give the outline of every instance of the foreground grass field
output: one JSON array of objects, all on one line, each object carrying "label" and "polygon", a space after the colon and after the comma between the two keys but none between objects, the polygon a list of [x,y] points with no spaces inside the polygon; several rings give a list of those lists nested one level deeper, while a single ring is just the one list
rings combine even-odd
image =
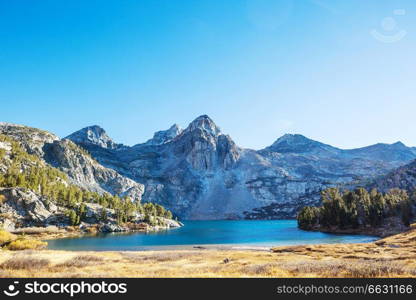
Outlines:
[{"label": "foreground grass field", "polygon": [[371,243],[365,244],[343,244],[275,247],[270,251],[205,250],[201,249],[197,250],[148,251],[136,252],[83,252],[39,250],[14,251],[6,250],[0,251],[0,277],[412,277],[416,277],[416,227],[412,230]]}]

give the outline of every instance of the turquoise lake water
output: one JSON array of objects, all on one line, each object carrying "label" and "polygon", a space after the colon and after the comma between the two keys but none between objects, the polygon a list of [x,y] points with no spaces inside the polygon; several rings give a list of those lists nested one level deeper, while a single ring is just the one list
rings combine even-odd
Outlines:
[{"label": "turquoise lake water", "polygon": [[239,220],[237,221],[184,221],[185,226],[180,228],[152,233],[133,233],[127,234],[119,233],[103,234],[92,236],[87,236],[76,238],[69,238],[53,240],[48,241],[49,245],[49,249],[72,250],[92,250],[96,251],[105,250],[137,250],[156,249],[161,246],[172,246],[173,249],[178,246],[191,245],[232,245],[265,246],[290,245],[303,244],[332,243],[360,243],[374,241],[375,237],[359,235],[347,235],[329,234],[317,232],[307,232],[298,229],[296,220],[271,220],[257,221]]}]

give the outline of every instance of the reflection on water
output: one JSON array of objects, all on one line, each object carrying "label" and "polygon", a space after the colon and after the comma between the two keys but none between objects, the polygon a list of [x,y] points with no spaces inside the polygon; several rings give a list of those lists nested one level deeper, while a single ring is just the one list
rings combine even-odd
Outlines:
[{"label": "reflection on water", "polygon": [[204,245],[211,245],[215,244],[220,245],[248,245],[269,246],[326,243],[356,243],[369,242],[375,240],[374,237],[359,235],[345,235],[329,234],[317,232],[308,232],[297,229],[297,224],[295,220],[273,220],[257,221],[240,220],[236,221],[184,221],[185,226],[181,228],[151,233],[122,233],[102,234],[91,236],[87,236],[76,238],[68,238],[48,241],[50,249],[75,250],[134,250],[147,249],[159,246]]}]

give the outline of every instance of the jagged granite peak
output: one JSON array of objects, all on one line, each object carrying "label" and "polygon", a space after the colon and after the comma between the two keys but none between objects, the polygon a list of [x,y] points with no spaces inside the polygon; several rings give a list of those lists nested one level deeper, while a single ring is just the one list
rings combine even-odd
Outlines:
[{"label": "jagged granite peak", "polygon": [[89,126],[77,131],[66,137],[66,139],[72,140],[74,142],[80,144],[95,145],[103,148],[110,149],[115,149],[120,147],[120,145],[115,143],[107,134],[105,130],[101,127],[97,125],[92,125],[94,126]]},{"label": "jagged granite peak", "polygon": [[182,132],[182,130],[177,124],[173,124],[170,128],[166,130],[158,131],[154,134],[153,138],[148,140],[145,144],[148,145],[161,145],[170,142]]},{"label": "jagged granite peak", "polygon": [[220,129],[208,115],[201,115],[189,124],[189,126],[184,130],[187,132],[191,132],[197,130],[201,130],[213,136],[217,136],[222,133]]},{"label": "jagged granite peak", "polygon": [[189,125],[175,141],[173,144],[173,151],[176,153],[183,153],[187,162],[196,170],[201,171],[230,168],[235,162],[236,164],[241,152],[229,135],[223,134],[213,120],[206,115],[202,115],[194,120]]}]

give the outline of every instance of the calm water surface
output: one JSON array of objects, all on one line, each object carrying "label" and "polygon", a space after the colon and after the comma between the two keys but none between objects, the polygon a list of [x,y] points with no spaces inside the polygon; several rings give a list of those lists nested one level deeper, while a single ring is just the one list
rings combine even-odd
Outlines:
[{"label": "calm water surface", "polygon": [[329,234],[317,232],[307,232],[298,229],[296,220],[288,220],[254,221],[240,220],[238,221],[184,221],[185,226],[180,228],[154,233],[132,233],[128,234],[116,233],[52,240],[48,241],[50,249],[73,250],[125,250],[156,249],[161,246],[169,246],[200,245],[232,245],[265,246],[290,245],[303,244],[332,243],[356,243],[369,242],[375,240],[375,237],[359,235],[347,235]]}]

